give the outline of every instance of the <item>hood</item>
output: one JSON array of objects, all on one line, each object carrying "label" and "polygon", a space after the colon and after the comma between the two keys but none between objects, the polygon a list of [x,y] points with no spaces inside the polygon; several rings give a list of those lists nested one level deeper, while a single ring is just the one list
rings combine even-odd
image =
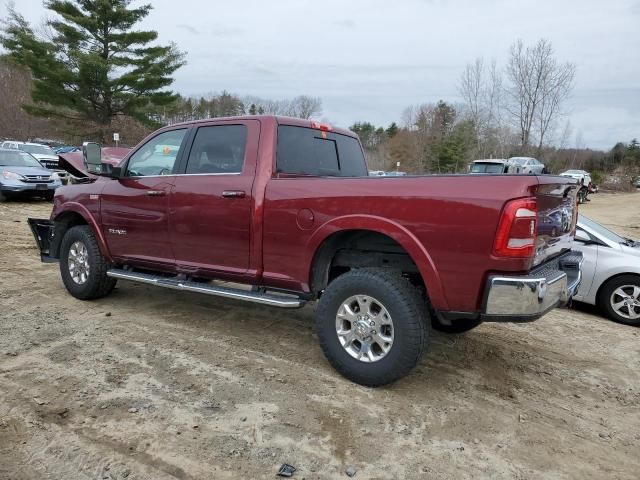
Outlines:
[{"label": "hood", "polygon": [[[81,151],[75,151],[77,152],[63,153],[59,154],[60,163],[60,167],[76,177],[83,177],[96,178],[95,175],[88,173],[84,164],[83,155]],[[115,166],[119,165],[132,149],[127,148],[117,147],[103,147],[101,150],[101,156],[102,162],[111,164]]]},{"label": "hood", "polygon": [[0,171],[7,171],[15,173],[21,175],[37,175],[46,177],[48,179],[54,172],[41,167],[36,167],[14,166],[0,166]]},{"label": "hood", "polygon": [[633,246],[622,244],[620,246],[622,251],[627,254],[640,258],[640,242],[636,242]]},{"label": "hood", "polygon": [[40,160],[58,160],[58,156],[56,155],[42,154],[32,153],[31,155],[37,159]]}]

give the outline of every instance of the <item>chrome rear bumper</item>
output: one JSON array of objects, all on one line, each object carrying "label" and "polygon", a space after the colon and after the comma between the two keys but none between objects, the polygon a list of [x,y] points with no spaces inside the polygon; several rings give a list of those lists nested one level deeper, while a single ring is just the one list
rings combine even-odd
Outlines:
[{"label": "chrome rear bumper", "polygon": [[582,278],[581,269],[583,257],[581,252],[572,251],[542,265],[527,275],[519,276],[511,276],[497,275],[489,277],[485,297],[484,307],[481,316],[483,321],[525,322],[539,318],[553,308],[566,305],[577,291]]}]

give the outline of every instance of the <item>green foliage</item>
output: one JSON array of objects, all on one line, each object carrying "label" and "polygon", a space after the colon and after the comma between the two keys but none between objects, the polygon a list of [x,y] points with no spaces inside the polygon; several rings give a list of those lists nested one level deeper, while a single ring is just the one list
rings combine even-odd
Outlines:
[{"label": "green foliage", "polygon": [[398,132],[399,129],[397,124],[395,123],[397,122],[392,122],[389,126],[385,131],[386,135],[390,138],[394,137]]},{"label": "green foliage", "polygon": [[459,171],[466,163],[466,157],[468,152],[473,144],[475,136],[474,124],[470,121],[463,121],[453,126],[449,134],[445,136],[433,146],[432,151],[435,158],[437,171],[441,173],[453,173]]},{"label": "green foliage", "polygon": [[597,170],[589,172],[591,176],[593,184],[600,185],[603,181],[605,177],[605,176],[604,172]]},{"label": "green foliage", "polygon": [[368,122],[357,122],[348,128],[359,136],[363,146],[368,149],[374,149],[384,141],[386,135],[385,130],[381,127],[376,128],[374,125]]},{"label": "green foliage", "polygon": [[173,44],[162,46],[153,44],[157,38],[157,32],[134,30],[134,26],[150,13],[151,4],[129,9],[131,0],[47,0],[44,5],[57,16],[47,22],[52,38],[37,35],[23,17],[11,8],[0,41],[14,61],[29,68],[33,77],[32,97],[35,105],[27,107],[31,114],[49,117],[61,117],[79,125],[96,124],[103,138],[114,117],[124,115],[149,123],[146,113],[150,106],[167,105],[177,98],[167,88],[173,81],[171,76],[184,62],[184,55]]}]

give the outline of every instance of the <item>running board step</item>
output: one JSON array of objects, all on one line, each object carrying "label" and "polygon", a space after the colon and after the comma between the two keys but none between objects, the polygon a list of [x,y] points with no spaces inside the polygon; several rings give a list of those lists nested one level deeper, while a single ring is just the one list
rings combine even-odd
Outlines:
[{"label": "running board step", "polygon": [[256,292],[211,285],[142,273],[134,272],[118,269],[112,269],[107,272],[107,276],[114,278],[142,283],[177,290],[187,291],[258,303],[283,308],[299,308],[305,305],[305,300],[291,296],[277,295],[260,292]]}]

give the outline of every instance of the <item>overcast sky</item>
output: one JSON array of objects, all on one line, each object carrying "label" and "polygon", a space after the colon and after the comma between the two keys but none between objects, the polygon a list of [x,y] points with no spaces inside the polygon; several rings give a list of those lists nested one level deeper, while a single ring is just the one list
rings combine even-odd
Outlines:
[{"label": "overcast sky", "polygon": [[[370,121],[377,125],[399,121],[406,106],[440,100],[460,102],[456,84],[465,64],[480,56],[504,63],[510,45],[519,38],[530,44],[543,37],[552,41],[559,59],[577,64],[576,87],[568,108],[572,129],[569,145],[608,149],[617,141],[627,141],[640,135],[640,0],[352,0],[348,1],[264,0],[154,0],[154,9],[142,26],[158,30],[162,42],[174,41],[187,55],[188,64],[175,74],[174,89],[182,94],[197,95],[227,90],[240,95],[251,95],[277,99],[303,94],[322,97],[324,117],[336,125],[348,126],[355,121]],[[17,9],[31,22],[39,23],[47,16],[41,0],[16,0]],[[7,1],[0,0],[2,11]]]}]

